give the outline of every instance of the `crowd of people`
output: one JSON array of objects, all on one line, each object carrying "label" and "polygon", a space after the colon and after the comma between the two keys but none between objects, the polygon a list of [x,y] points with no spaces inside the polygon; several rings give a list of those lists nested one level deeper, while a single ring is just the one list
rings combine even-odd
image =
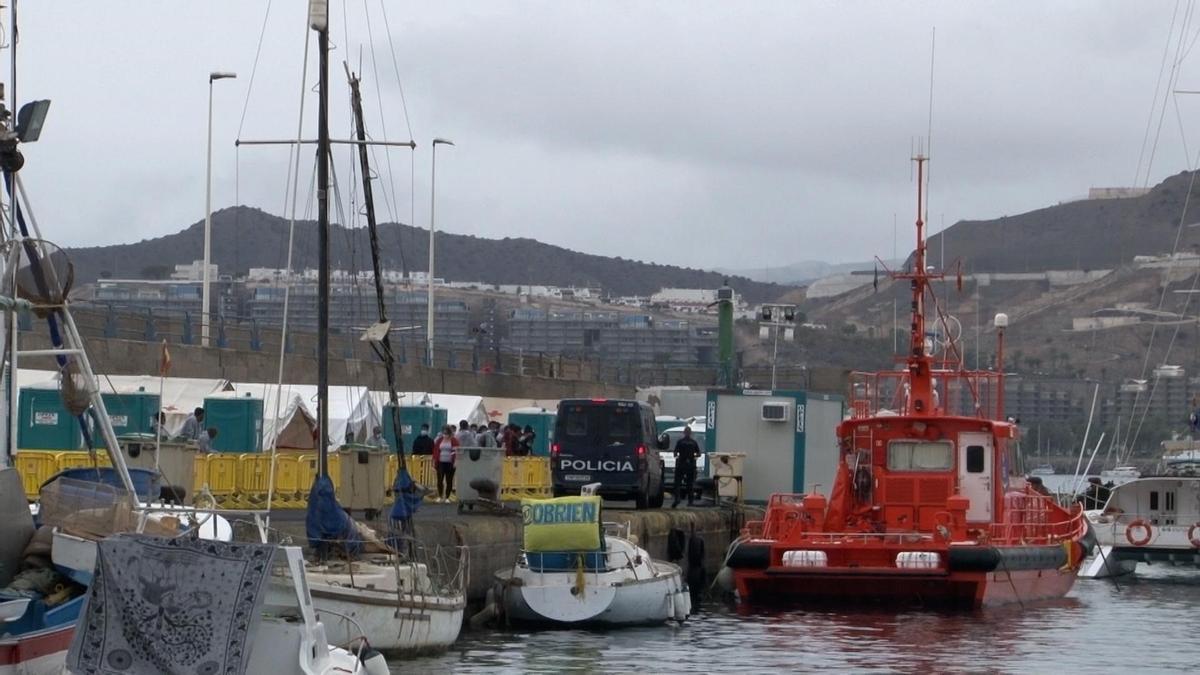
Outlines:
[{"label": "crowd of people", "polygon": [[430,426],[424,423],[413,442],[411,451],[414,456],[432,456],[437,476],[437,502],[446,503],[453,492],[454,478],[458,449],[470,447],[503,448],[506,456],[527,456],[532,454],[537,433],[527,424],[523,429],[515,423],[503,425],[494,420],[486,425],[472,424],[462,419],[457,426],[451,424],[443,427],[436,437],[431,436]]}]

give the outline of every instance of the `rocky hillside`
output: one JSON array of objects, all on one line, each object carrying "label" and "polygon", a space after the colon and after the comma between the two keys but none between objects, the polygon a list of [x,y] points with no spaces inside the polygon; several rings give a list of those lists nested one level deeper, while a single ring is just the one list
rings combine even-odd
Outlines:
[{"label": "rocky hillside", "polygon": [[[724,276],[715,272],[586,254],[524,238],[491,239],[437,232],[437,274],[452,280],[481,281],[498,284],[598,285],[612,295],[647,295],[663,287],[714,288],[721,286]],[[201,257],[203,249],[203,222],[198,222],[174,234],[135,243],[70,250],[78,283],[87,283],[103,277],[124,278],[152,277]],[[288,227],[287,220],[249,207],[232,207],[213,213],[212,259],[224,273],[243,274],[251,267],[285,267]],[[390,222],[379,227],[386,269],[426,270],[428,231]],[[372,268],[366,228],[350,229],[334,226],[331,233],[333,267],[366,271]],[[297,222],[294,268],[316,267],[316,222]],[[751,302],[774,300],[787,291],[787,287],[734,277],[730,283]]]}]

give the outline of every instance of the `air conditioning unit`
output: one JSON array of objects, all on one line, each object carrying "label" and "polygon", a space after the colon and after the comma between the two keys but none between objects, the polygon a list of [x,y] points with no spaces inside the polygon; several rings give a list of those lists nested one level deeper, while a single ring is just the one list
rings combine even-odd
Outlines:
[{"label": "air conditioning unit", "polygon": [[761,420],[771,422],[787,422],[789,419],[789,412],[791,404],[784,402],[764,402],[761,408]]}]

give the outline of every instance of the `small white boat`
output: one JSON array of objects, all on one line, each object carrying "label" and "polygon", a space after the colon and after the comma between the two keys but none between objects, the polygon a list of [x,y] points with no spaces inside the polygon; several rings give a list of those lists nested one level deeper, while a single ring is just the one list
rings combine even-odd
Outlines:
[{"label": "small white boat", "polygon": [[655,560],[629,537],[627,524],[619,534],[620,525],[606,523],[602,549],[594,551],[544,552],[524,551],[512,569],[497,571],[495,594],[499,609],[510,622],[539,624],[617,626],[659,624],[671,620],[683,622],[691,612],[691,598],[680,569],[676,564]]},{"label": "small white boat", "polygon": [[1134,466],[1119,466],[1112,469],[1102,471],[1100,475],[1104,479],[1136,479],[1142,477],[1138,468]]},{"label": "small white boat", "polygon": [[1138,478],[1112,488],[1102,508],[1087,511],[1086,515],[1096,538],[1097,552],[1081,568],[1080,575],[1091,579],[1134,573],[1138,563],[1200,566],[1200,476],[1169,475]]},{"label": "small white boat", "polygon": [[1036,476],[1052,476],[1056,474],[1054,466],[1048,463],[1044,463],[1031,470],[1029,475]]}]

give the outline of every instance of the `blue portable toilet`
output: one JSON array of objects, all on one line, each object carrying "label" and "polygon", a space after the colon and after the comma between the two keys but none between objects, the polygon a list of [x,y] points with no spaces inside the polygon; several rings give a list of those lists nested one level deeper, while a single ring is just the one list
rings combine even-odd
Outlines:
[{"label": "blue portable toilet", "polygon": [[57,388],[24,387],[20,390],[18,405],[19,420],[18,435],[18,448],[24,450],[79,450],[84,444],[78,419],[68,411]]},{"label": "blue portable toilet", "polygon": [[205,420],[203,426],[216,428],[218,432],[211,449],[216,452],[260,452],[262,448],[263,400],[247,394],[243,396],[213,396],[204,399]]},{"label": "blue portable toilet", "polygon": [[[412,443],[418,434],[422,424],[428,424],[431,436],[436,437],[442,427],[448,423],[448,411],[444,408],[434,405],[402,405],[398,407],[401,426],[400,435],[406,453],[411,453]],[[393,425],[392,404],[388,403],[384,405],[382,413],[383,419],[383,432],[391,450],[395,453],[397,446],[396,440],[397,434]]]}]

